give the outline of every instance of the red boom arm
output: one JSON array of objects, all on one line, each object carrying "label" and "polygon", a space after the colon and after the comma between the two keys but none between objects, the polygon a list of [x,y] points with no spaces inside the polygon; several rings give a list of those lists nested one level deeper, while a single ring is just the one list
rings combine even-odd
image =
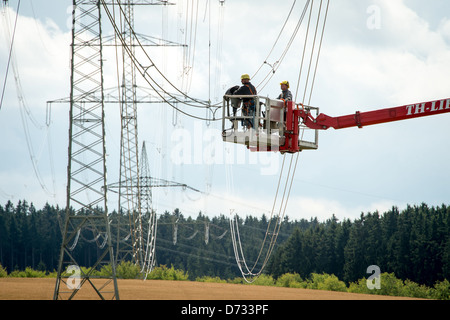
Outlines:
[{"label": "red boom arm", "polygon": [[336,117],[331,117],[324,114],[320,114],[314,119],[309,112],[300,109],[300,116],[306,126],[312,129],[319,129],[326,130],[331,127],[335,129],[340,129],[353,127],[357,127],[361,128],[365,126],[403,120],[440,114],[445,113],[450,113],[450,99],[443,99],[434,101],[415,104],[411,104],[403,106],[366,112],[356,112],[355,114]]}]

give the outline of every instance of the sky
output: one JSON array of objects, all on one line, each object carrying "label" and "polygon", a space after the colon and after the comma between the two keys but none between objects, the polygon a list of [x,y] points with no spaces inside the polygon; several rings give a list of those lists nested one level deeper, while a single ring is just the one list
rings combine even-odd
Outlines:
[{"label": "sky", "polygon": [[[203,193],[173,188],[153,188],[153,206],[159,213],[181,207],[183,215],[196,217],[199,211],[210,216],[237,214],[257,216],[284,213],[292,220],[316,218],[323,221],[334,215],[339,219],[357,219],[362,212],[384,212],[395,206],[402,208],[424,202],[431,206],[449,205],[450,114],[429,117],[368,127],[321,131],[319,137],[319,150],[300,153],[286,210],[281,209],[282,191],[275,197],[280,174],[284,185],[291,155],[251,153],[244,146],[221,142],[221,121],[204,122],[182,115],[166,104],[139,105],[139,143],[146,142],[152,176],[189,185]],[[450,4],[447,0],[335,0],[330,3],[318,67],[310,104],[330,117],[427,101],[450,98],[448,75],[450,71]],[[217,103],[228,88],[239,84],[241,74],[255,75],[251,82],[258,86],[268,73],[271,80],[257,88],[260,95],[275,98],[280,92],[279,82],[289,79],[294,96],[301,98],[305,87],[304,79],[298,80],[305,38],[306,18],[284,59],[280,60],[307,1],[248,1],[226,0],[222,7],[218,1],[173,1],[174,5],[137,7],[135,14],[135,30],[140,33],[190,46],[147,48],[147,53],[176,87],[188,92],[189,96]],[[25,199],[40,209],[46,203],[65,207],[66,199],[69,104],[47,102],[70,96],[71,1],[21,0],[12,56],[0,113],[0,205]],[[106,117],[108,183],[118,182],[119,173],[120,117],[118,106],[107,104]],[[0,85],[4,86],[13,28],[18,2],[14,0],[0,14]],[[105,49],[105,88],[114,87],[117,82],[114,49]],[[102,27],[105,35],[113,34],[110,22],[103,13]],[[116,195],[109,193],[109,210],[117,207]],[[205,112],[182,106],[182,110],[204,116]],[[313,1],[315,13],[321,1]],[[139,78],[138,84],[146,88],[146,82]],[[280,38],[276,40],[286,20],[286,25]],[[143,53],[138,51],[138,58],[145,62]],[[163,83],[169,92],[174,89]]]}]

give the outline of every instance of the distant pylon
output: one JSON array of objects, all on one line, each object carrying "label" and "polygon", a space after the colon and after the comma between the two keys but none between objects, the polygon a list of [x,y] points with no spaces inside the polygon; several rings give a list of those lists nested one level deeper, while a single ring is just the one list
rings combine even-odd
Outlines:
[{"label": "distant pylon", "polygon": [[166,1],[158,1],[129,0],[121,2],[120,9],[123,20],[121,33],[125,42],[122,48],[122,59],[123,65],[122,82],[120,103],[121,123],[120,168],[118,190],[119,188],[119,213],[117,221],[116,256],[117,263],[128,260],[139,266],[143,271],[146,266],[146,240],[144,236],[143,219],[147,213],[142,207],[143,203],[140,181],[138,143],[138,121],[137,98],[136,67],[133,62],[135,51],[136,42],[134,30],[134,6],[139,5],[172,5]]},{"label": "distant pylon", "polygon": [[155,264],[155,252],[156,244],[157,222],[156,213],[153,209],[152,204],[152,189],[150,167],[146,146],[144,140],[142,147],[140,162],[140,196],[142,217],[143,223],[148,222],[143,225],[143,234],[147,236],[143,247],[145,251],[143,256],[142,271],[143,276],[146,277],[152,270]]},{"label": "distant pylon", "polygon": [[[134,7],[131,0],[129,0],[120,6],[123,9],[124,21],[121,32],[131,54],[128,53],[125,47],[122,48],[122,54],[123,68],[121,94],[122,94],[120,106],[121,120],[120,166],[119,181],[119,216],[117,222],[117,245],[116,258],[118,262],[122,260],[130,260],[135,264],[140,265],[142,260],[141,251],[142,227],[140,203],[139,196],[140,190],[139,183],[139,179],[132,179],[139,176],[138,133],[138,126],[136,96],[136,69],[129,54],[134,56],[134,36],[132,32],[134,25]],[[128,216],[128,222],[123,223],[121,217]]]},{"label": "distant pylon", "polygon": [[[156,213],[152,205],[152,188],[181,188],[184,190],[188,189],[198,193],[203,193],[199,190],[182,183],[151,177],[150,168],[145,142],[143,144],[140,159],[140,166],[139,177],[135,177],[126,183],[135,188],[139,183],[140,191],[138,198],[140,202],[141,214],[140,221],[142,222],[138,233],[142,236],[139,241],[143,244],[135,247],[142,251],[135,254],[143,257],[139,265],[142,277],[145,278],[151,271],[154,266],[156,257],[155,255],[157,226],[157,222]],[[120,186],[119,182],[108,185],[108,189],[112,192],[118,193]],[[132,227],[137,228],[137,225],[123,223],[122,227],[126,230]],[[118,219],[126,217],[119,214]],[[125,240],[130,240],[128,236]]]}]

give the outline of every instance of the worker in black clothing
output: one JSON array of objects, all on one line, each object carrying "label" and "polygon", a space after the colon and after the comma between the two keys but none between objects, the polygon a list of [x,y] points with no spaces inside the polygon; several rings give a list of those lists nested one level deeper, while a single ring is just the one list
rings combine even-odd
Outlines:
[{"label": "worker in black clothing", "polygon": [[[257,91],[255,87],[250,83],[250,77],[247,73],[241,76],[241,80],[242,86],[238,90],[234,91],[233,95],[257,95]],[[253,98],[243,98],[242,101],[243,101],[242,114],[244,116],[249,116],[254,117],[255,115],[256,107],[255,102]],[[243,126],[247,126],[247,128],[253,127],[253,118],[251,119],[247,119],[241,123]]]},{"label": "worker in black clothing", "polygon": [[[255,87],[251,84],[250,80],[250,76],[247,74],[245,74],[241,76],[241,81],[242,85],[238,90],[234,91],[233,95],[257,95],[257,91]],[[247,99],[247,101],[249,100],[251,99]]]}]

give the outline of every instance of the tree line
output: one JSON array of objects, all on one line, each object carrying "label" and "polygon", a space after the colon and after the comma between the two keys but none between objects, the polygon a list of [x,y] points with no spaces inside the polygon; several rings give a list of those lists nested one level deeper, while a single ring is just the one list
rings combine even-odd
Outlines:
[{"label": "tree line", "polygon": [[378,212],[361,214],[360,218],[353,221],[347,220],[340,222],[334,217],[325,222],[303,230],[297,229],[289,239],[279,247],[271,262],[269,272],[275,276],[288,272],[296,272],[303,276],[315,272],[333,274],[347,283],[354,282],[361,278],[371,276],[367,272],[368,266],[378,266],[381,272],[394,273],[398,278],[429,286],[439,281],[450,278],[450,206],[429,207],[425,204],[418,206],[409,206],[400,212],[397,206],[382,214]]},{"label": "tree line", "polygon": [[[368,277],[367,268],[372,265],[378,266],[382,272],[393,273],[399,278],[430,286],[439,281],[450,278],[450,206],[430,207],[423,204],[419,206],[409,206],[401,211],[396,207],[382,214],[378,212],[363,214],[357,219],[339,221],[334,215],[322,223],[316,218],[291,221],[287,216],[282,222],[276,246],[265,272],[275,278],[287,273],[297,273],[304,279],[313,274],[333,274],[348,284],[364,277]],[[222,215],[211,218],[199,213],[197,217],[185,217],[180,209],[165,213],[158,216],[156,248],[156,264],[171,266],[186,272],[190,279],[207,276],[232,279],[241,275],[236,263],[230,229],[230,217]],[[7,271],[24,270],[28,267],[38,270],[51,272],[57,269],[62,236],[61,232],[66,209],[47,204],[41,209],[37,209],[26,201],[22,200],[15,205],[9,200],[4,206],[0,205],[0,263]],[[242,216],[238,219],[239,231],[244,255],[249,266],[257,260],[269,223],[275,223],[263,215],[262,217]],[[78,245],[83,247],[77,251],[76,261],[81,265],[89,266],[95,261],[99,252],[96,242],[85,242]],[[113,219],[119,215],[115,210],[111,215]],[[113,223],[110,232],[115,233]],[[258,264],[256,270],[262,265]]]}]

